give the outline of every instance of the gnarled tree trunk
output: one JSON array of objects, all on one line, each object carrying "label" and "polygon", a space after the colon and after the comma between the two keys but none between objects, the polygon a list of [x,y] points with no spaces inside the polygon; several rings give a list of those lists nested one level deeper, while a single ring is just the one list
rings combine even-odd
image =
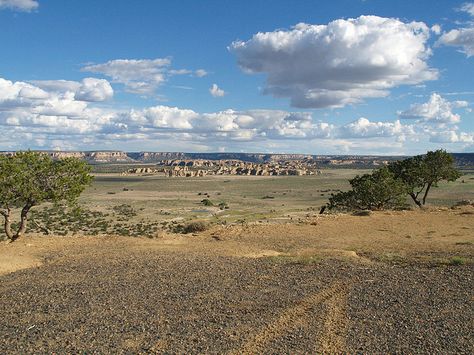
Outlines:
[{"label": "gnarled tree trunk", "polygon": [[422,200],[422,204],[425,205],[427,196],[431,186],[432,186],[432,183],[430,183],[428,184],[426,189]]},{"label": "gnarled tree trunk", "polygon": [[20,220],[20,224],[17,231],[15,233],[12,231],[11,210],[8,206],[5,210],[1,210],[0,213],[4,218],[4,227],[5,233],[10,242],[14,241],[20,237],[26,232],[28,216],[29,211],[33,207],[34,203],[28,202],[21,210]]},{"label": "gnarled tree trunk", "polygon": [[12,231],[11,228],[11,212],[10,208],[6,208],[5,210],[1,211],[0,210],[0,214],[4,216],[4,227],[5,233],[7,237],[10,241],[13,241],[14,236]]},{"label": "gnarled tree trunk", "polygon": [[20,218],[20,224],[18,229],[14,236],[10,240],[13,241],[17,239],[23,235],[26,231],[28,216],[29,211],[33,205],[34,204],[28,203],[22,208]]}]

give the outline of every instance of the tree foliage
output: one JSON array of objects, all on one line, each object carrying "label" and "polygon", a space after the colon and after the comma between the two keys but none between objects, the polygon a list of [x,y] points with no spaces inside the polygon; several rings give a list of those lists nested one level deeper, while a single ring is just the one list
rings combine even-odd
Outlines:
[{"label": "tree foliage", "polygon": [[[47,154],[28,151],[16,153],[10,156],[0,156],[0,213],[5,218],[4,227],[7,238],[12,241],[24,234],[26,230],[28,214],[31,208],[45,202],[57,202],[61,201],[74,202],[91,181],[90,168],[85,162],[75,158],[67,158],[60,160],[52,160]],[[12,231],[12,225],[11,216],[14,208],[21,208],[19,229]]]},{"label": "tree foliage", "polygon": [[427,154],[415,156],[407,159],[391,163],[388,167],[395,177],[403,182],[407,188],[407,192],[418,207],[426,204],[426,200],[429,192],[432,187],[437,187],[440,181],[454,181],[460,177],[461,173],[456,169],[453,156],[444,150],[428,151]]},{"label": "tree foliage", "polygon": [[358,175],[349,181],[352,189],[348,191],[338,193],[329,198],[328,209],[351,210],[376,210],[398,208],[406,206],[406,186],[399,180],[395,179],[394,175],[385,166],[370,174]]},{"label": "tree foliage", "polygon": [[430,188],[438,186],[439,181],[456,181],[461,175],[454,165],[454,158],[444,150],[428,151],[426,155],[420,155],[391,163],[386,167],[375,170],[371,173],[356,177],[349,181],[352,189],[346,192],[341,192],[331,197],[327,206],[331,209],[350,210],[400,208],[406,204],[407,193],[419,207],[425,205]]}]

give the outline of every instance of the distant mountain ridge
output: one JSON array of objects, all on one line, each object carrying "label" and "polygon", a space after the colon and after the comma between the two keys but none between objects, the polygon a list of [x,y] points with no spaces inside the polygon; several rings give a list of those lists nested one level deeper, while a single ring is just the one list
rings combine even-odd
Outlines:
[{"label": "distant mountain ridge", "polygon": [[[255,163],[275,162],[279,161],[313,159],[317,160],[326,159],[336,159],[342,156],[330,155],[290,154],[249,153],[224,153],[220,152],[210,153],[163,152],[135,152],[113,151],[43,151],[55,159],[59,159],[69,157],[74,157],[86,160],[91,163],[152,163],[167,160],[194,160],[198,159],[207,160],[238,160]],[[374,156],[362,156],[352,155],[343,157],[346,159],[372,159],[377,158],[390,159],[390,157]],[[11,154],[15,152],[0,152],[0,154]]]},{"label": "distant mountain ridge", "polygon": [[[325,165],[338,165],[355,161],[362,162],[366,161],[381,162],[403,159],[405,156],[356,155],[321,155],[299,154],[280,154],[258,153],[225,153],[221,152],[209,153],[164,152],[135,152],[113,151],[43,151],[55,159],[59,159],[67,157],[75,157],[83,159],[92,164],[113,163],[156,163],[165,160],[194,160],[198,159],[207,160],[239,160],[254,163],[263,163],[283,161],[313,159],[319,161]],[[470,166],[474,167],[474,152],[472,153],[452,153],[456,160],[458,166]],[[0,154],[13,154],[14,152],[9,152],[5,151]]]}]

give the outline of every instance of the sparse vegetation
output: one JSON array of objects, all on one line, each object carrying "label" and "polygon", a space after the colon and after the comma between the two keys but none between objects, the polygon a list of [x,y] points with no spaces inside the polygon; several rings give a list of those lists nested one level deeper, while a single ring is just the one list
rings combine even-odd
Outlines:
[{"label": "sparse vegetation", "polygon": [[31,216],[32,226],[31,231],[38,233],[64,235],[79,233],[89,235],[105,234],[109,232],[111,223],[106,218],[110,215],[99,212],[90,210],[76,206],[72,208],[62,205],[55,205],[39,210],[32,211]]},{"label": "sparse vegetation", "polygon": [[453,206],[453,207],[468,206],[474,206],[474,201],[468,200],[463,200],[456,202]]},{"label": "sparse vegetation", "polygon": [[136,216],[138,214],[135,210],[131,205],[127,204],[124,204],[116,206],[113,207],[113,211],[118,215],[121,220],[126,220]]},{"label": "sparse vegetation", "polygon": [[41,209],[31,211],[31,231],[35,233],[49,234],[66,236],[78,234],[85,235],[114,235],[140,237],[140,236],[151,237],[155,236],[160,229],[160,222],[146,222],[133,220],[132,217],[136,216],[135,210],[129,205],[120,205],[112,207],[112,213],[106,213],[98,211],[93,211],[83,207],[76,206],[71,208],[63,205],[55,205]]},{"label": "sparse vegetation", "polygon": [[[366,170],[346,169],[334,169],[317,176],[293,177],[281,177],[261,179],[198,179],[185,181],[158,177],[126,176],[115,174],[101,175],[97,176],[92,187],[79,197],[76,205],[82,208],[81,215],[82,221],[71,215],[70,208],[61,207],[65,211],[54,211],[52,203],[31,208],[28,230],[37,233],[55,235],[100,235],[104,234],[134,236],[156,236],[161,231],[182,232],[175,226],[194,220],[232,224],[252,223],[260,221],[267,223],[284,220],[306,223],[310,223],[320,209],[313,206],[325,204],[330,194],[335,194],[347,190],[348,180],[353,178],[357,173],[362,176],[371,172]],[[469,219],[472,212],[467,204],[474,199],[472,186],[474,181],[469,179],[469,175],[465,175],[465,183],[458,182],[449,185],[441,181],[439,189],[431,189],[429,196],[433,205],[453,206],[456,201],[466,200],[459,204],[458,213]],[[20,218],[12,218],[12,229],[19,228]],[[12,216],[21,214],[19,209],[12,209]],[[196,202],[203,207],[196,209]],[[354,209],[350,212],[365,210]],[[115,192],[112,196],[106,192]]]}]

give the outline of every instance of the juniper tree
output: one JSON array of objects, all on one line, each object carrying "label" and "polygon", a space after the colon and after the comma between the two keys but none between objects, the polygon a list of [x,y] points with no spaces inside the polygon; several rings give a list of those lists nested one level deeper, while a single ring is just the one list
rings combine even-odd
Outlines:
[{"label": "juniper tree", "polygon": [[453,156],[444,150],[428,151],[425,155],[419,155],[403,160],[390,163],[388,167],[395,177],[403,182],[407,188],[407,192],[417,206],[421,207],[426,204],[426,200],[429,192],[432,187],[436,187],[440,181],[454,181],[460,177],[461,173],[456,169]]},{"label": "juniper tree", "polygon": [[461,176],[454,163],[454,158],[444,150],[428,151],[425,155],[420,155],[391,163],[386,167],[375,170],[370,174],[365,174],[361,176],[357,176],[349,181],[353,189],[331,196],[327,205],[329,209],[351,210],[360,209],[375,209],[398,208],[405,206],[405,197],[407,193],[419,207],[425,205],[430,188],[437,186],[440,181],[454,181]]},{"label": "juniper tree", "polygon": [[[27,151],[28,152],[18,152],[9,156],[0,156],[0,213],[4,218],[4,230],[8,240],[13,241],[22,236],[26,231],[28,216],[31,208],[45,202],[52,202],[56,203],[61,201],[74,202],[92,180],[90,173],[90,167],[84,162],[76,158],[67,158],[59,160],[54,160],[48,155],[43,153]],[[20,209],[20,222],[17,230],[12,230],[12,211],[16,209]]]}]

